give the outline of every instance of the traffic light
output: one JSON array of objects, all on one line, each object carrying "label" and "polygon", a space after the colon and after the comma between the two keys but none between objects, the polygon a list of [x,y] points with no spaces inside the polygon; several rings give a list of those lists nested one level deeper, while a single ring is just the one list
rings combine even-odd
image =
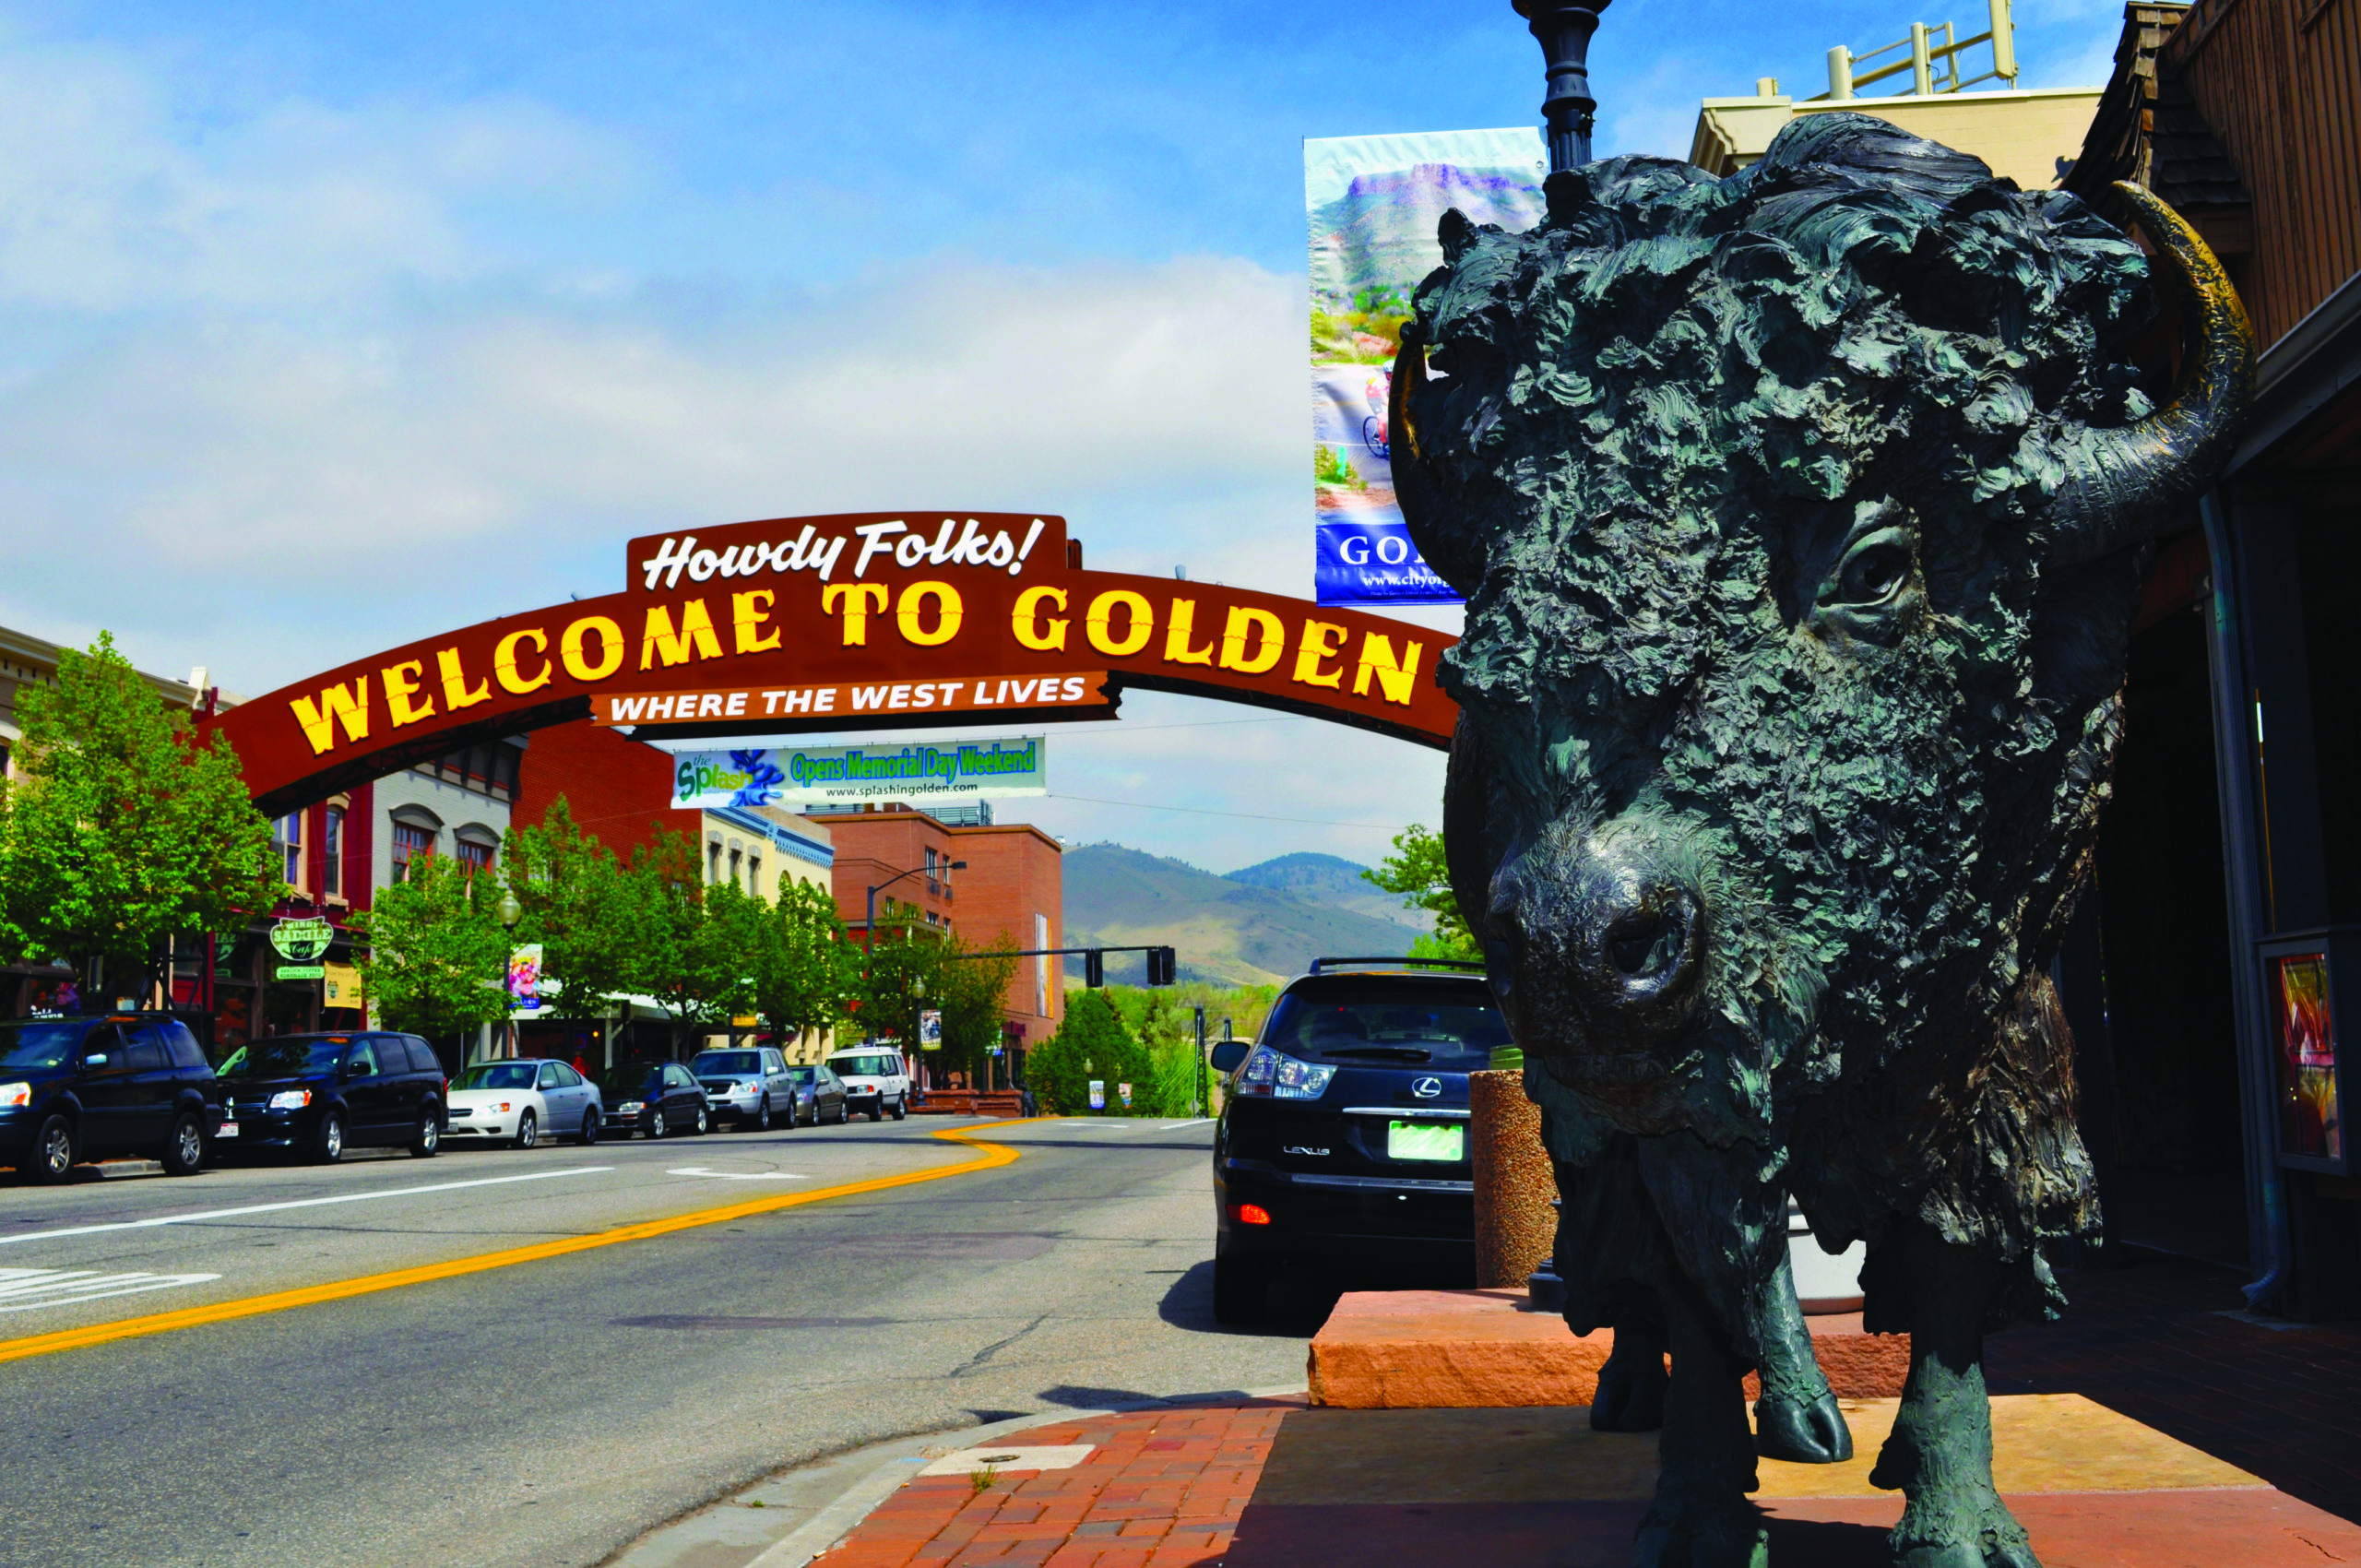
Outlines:
[{"label": "traffic light", "polygon": [[1087,949],[1086,953],[1086,986],[1089,989],[1098,989],[1104,986],[1104,952],[1099,949]]},{"label": "traffic light", "polygon": [[1147,982],[1150,987],[1173,985],[1176,980],[1177,957],[1175,947],[1168,946],[1155,946],[1148,948],[1146,956]]}]

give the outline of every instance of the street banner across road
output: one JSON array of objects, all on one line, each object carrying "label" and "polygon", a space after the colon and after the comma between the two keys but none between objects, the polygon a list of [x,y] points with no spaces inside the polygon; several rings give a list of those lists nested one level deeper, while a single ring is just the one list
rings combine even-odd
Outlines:
[{"label": "street banner across road", "polygon": [[1387,424],[1391,368],[1418,284],[1442,261],[1436,226],[1444,212],[1455,207],[1475,222],[1522,232],[1543,218],[1546,152],[1537,128],[1517,128],[1306,140],[1305,161],[1310,244],[1315,500],[1314,597],[1320,605],[1458,603],[1458,595],[1424,563],[1410,541],[1394,491]]},{"label": "street banner across road", "polygon": [[676,753],[672,806],[680,810],[986,796],[1003,797],[1046,795],[1046,738],[1034,736],[1015,739],[901,745],[865,744]]}]

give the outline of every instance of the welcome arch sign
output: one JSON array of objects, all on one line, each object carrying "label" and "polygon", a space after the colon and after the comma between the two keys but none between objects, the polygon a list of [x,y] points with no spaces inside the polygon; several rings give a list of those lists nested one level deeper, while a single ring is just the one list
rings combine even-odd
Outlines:
[{"label": "welcome arch sign", "polygon": [[1449,636],[1395,620],[1231,587],[1084,569],[1061,517],[1016,514],[900,512],[773,519],[631,540],[621,591],[481,623],[333,668],[208,719],[237,749],[257,806],[274,814],[464,745],[586,718],[652,740],[905,727],[936,720],[1035,723],[1116,719],[1126,688],[1168,690],[1328,719],[1437,748],[1447,748],[1457,710],[1432,678]]}]

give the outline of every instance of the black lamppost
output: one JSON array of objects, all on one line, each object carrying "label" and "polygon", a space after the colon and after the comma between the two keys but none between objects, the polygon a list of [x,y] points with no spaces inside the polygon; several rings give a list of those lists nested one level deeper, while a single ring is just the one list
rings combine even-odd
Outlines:
[{"label": "black lamppost", "polygon": [[950,861],[911,868],[889,878],[886,883],[868,886],[864,952],[873,952],[873,933],[876,908],[876,894],[902,879],[925,872],[931,873],[940,871],[956,871],[967,869],[965,861]]},{"label": "black lamppost", "polygon": [[1548,92],[1543,105],[1551,173],[1575,169],[1592,160],[1591,139],[1596,106],[1586,72],[1586,52],[1602,13],[1611,0],[1512,0],[1517,13],[1525,18],[1546,57]]}]

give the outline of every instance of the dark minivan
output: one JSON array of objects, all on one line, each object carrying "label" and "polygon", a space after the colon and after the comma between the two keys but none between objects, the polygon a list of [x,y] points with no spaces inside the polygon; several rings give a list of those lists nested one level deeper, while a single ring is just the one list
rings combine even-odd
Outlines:
[{"label": "dark minivan", "polygon": [[398,1033],[348,1033],[293,1034],[253,1041],[238,1049],[218,1070],[224,1117],[218,1135],[224,1145],[289,1152],[322,1162],[336,1162],[349,1147],[405,1145],[415,1158],[435,1155],[446,1128],[447,1083],[439,1058],[426,1039]]},{"label": "dark minivan", "polygon": [[201,1047],[185,1025],[168,1015],[126,1013],[101,1016],[29,1019],[0,1022],[0,1162],[13,1163],[25,1180],[42,1183],[63,1181],[78,1159],[126,1155],[154,1157],[173,1175],[193,1175],[202,1167],[212,1122],[213,1077]]},{"label": "dark minivan", "polygon": [[1228,1042],[1215,1051],[1213,1065],[1231,1074],[1214,1143],[1216,1316],[1223,1322],[1251,1321],[1264,1315],[1266,1287],[1279,1264],[1295,1260],[1362,1271],[1461,1278],[1473,1273],[1473,1177],[1468,1143],[1468,1073],[1488,1069],[1493,1049],[1511,1043],[1505,1023],[1482,976],[1414,968],[1407,960],[1322,959],[1284,990],[1255,1043]]}]

